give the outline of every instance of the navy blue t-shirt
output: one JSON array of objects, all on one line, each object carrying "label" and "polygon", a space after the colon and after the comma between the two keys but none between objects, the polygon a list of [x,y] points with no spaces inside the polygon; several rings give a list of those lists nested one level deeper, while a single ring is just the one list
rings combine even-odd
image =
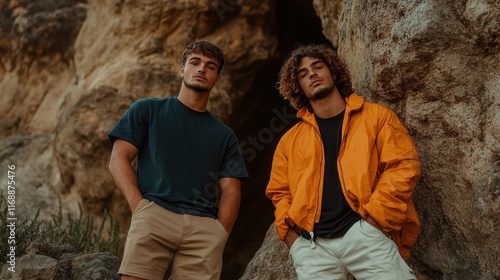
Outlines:
[{"label": "navy blue t-shirt", "polygon": [[191,109],[182,103],[175,97],[161,99],[153,98],[142,99],[134,102],[110,132],[108,136],[112,144],[117,137],[134,145],[138,150],[137,174],[140,190],[144,197],[174,212],[178,213],[217,218],[219,191],[218,179],[225,177],[243,179],[247,179],[248,175],[240,149],[238,140],[232,130],[212,115],[209,111],[199,112]]}]

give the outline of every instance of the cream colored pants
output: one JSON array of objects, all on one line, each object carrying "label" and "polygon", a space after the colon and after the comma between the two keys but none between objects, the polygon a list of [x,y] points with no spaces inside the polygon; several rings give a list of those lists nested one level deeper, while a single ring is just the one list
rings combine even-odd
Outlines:
[{"label": "cream colored pants", "polygon": [[317,237],[314,246],[311,241],[300,236],[292,245],[290,251],[299,280],[305,280],[340,279],[345,280],[352,279],[352,275],[358,280],[405,280],[416,279],[415,274],[402,258],[395,243],[381,231],[374,227],[364,220],[360,220],[353,225],[343,237],[329,239]]}]

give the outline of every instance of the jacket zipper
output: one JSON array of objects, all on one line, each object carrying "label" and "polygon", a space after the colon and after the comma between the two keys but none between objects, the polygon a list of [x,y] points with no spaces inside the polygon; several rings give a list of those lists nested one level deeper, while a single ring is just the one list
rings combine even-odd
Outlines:
[{"label": "jacket zipper", "polygon": [[[346,123],[345,130],[342,134],[342,140],[339,155],[338,153],[337,164],[339,171],[339,178],[341,182],[341,184],[342,190],[345,196],[348,197],[348,195],[345,189],[345,186],[344,173],[342,169],[342,165],[340,163],[341,158],[341,154],[343,154],[345,149],[345,141],[347,136],[348,130],[348,123],[350,122],[351,114],[354,112],[360,111],[361,107],[354,109],[347,112],[346,116],[345,123]],[[350,198],[348,199],[354,203],[354,201]],[[356,203],[355,206],[359,208],[359,207]],[[347,107],[346,106],[346,111],[347,111]]]},{"label": "jacket zipper", "polygon": [[[319,131],[313,124],[306,120],[303,120],[306,122],[310,125],[312,126],[316,133],[316,136],[319,137],[319,141],[321,144],[321,153],[320,172],[325,168],[323,168],[324,156],[324,147],[321,139],[321,135]],[[318,206],[319,204],[319,190],[320,186],[321,176],[319,176],[318,179],[317,187],[316,192],[317,193],[316,200],[314,215],[314,223],[316,223],[316,218],[317,212],[319,208]],[[311,243],[310,247],[314,249],[315,247],[315,243],[314,224],[313,227],[309,233],[310,237]]]}]

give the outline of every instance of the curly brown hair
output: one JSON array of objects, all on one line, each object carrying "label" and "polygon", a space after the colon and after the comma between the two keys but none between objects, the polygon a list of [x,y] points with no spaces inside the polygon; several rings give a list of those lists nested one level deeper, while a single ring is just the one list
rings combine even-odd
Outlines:
[{"label": "curly brown hair", "polygon": [[322,60],[328,65],[331,72],[334,76],[334,81],[335,85],[342,97],[346,97],[350,95],[354,92],[351,81],[350,74],[344,62],[340,59],[335,51],[327,45],[305,45],[299,47],[292,52],[283,65],[279,74],[279,80],[277,87],[281,95],[285,100],[289,100],[291,106],[298,110],[305,107],[311,108],[310,103],[299,84],[297,77],[297,69],[303,57],[314,57]]}]

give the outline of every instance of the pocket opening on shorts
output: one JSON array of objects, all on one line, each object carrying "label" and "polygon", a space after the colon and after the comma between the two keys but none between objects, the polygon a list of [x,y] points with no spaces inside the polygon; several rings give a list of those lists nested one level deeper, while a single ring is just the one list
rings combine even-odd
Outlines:
[{"label": "pocket opening on shorts", "polygon": [[380,236],[383,236],[390,239],[386,233],[380,230],[366,221],[367,220],[362,220],[363,225],[362,226],[365,230],[368,229],[372,234]]},{"label": "pocket opening on shorts", "polygon": [[224,227],[218,219],[214,219],[216,224],[223,232],[226,236],[227,238],[229,235],[229,233]]},{"label": "pocket opening on shorts", "polygon": [[297,238],[292,244],[289,250],[289,253],[292,255],[298,250],[297,247],[300,247],[300,243],[302,243],[304,239],[304,237],[300,236],[297,237]]},{"label": "pocket opening on shorts", "polygon": [[133,213],[131,214],[136,214],[140,212],[145,206],[146,205],[150,202],[148,199],[144,198],[142,198],[138,203],[136,206],[136,207]]}]

